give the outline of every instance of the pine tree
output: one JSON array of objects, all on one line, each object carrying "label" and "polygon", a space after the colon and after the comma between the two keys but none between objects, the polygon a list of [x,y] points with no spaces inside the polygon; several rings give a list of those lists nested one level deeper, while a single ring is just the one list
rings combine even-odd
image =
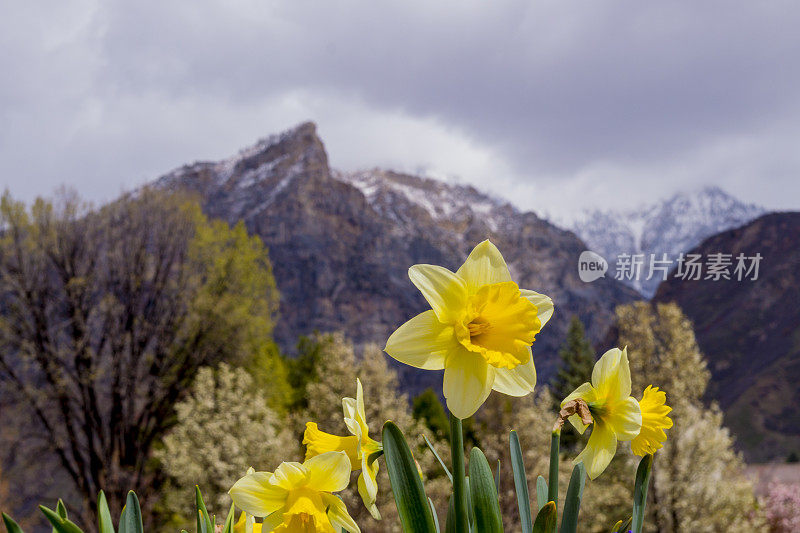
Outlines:
[{"label": "pine tree", "polygon": [[585,330],[583,324],[577,315],[573,315],[570,322],[565,340],[559,352],[560,363],[558,372],[552,386],[552,392],[558,402],[571,393],[580,385],[590,380],[595,358],[594,350],[585,335]]},{"label": "pine tree", "polygon": [[449,419],[444,407],[433,389],[429,387],[413,399],[413,415],[416,420],[425,424],[437,438],[444,439],[449,438]]}]

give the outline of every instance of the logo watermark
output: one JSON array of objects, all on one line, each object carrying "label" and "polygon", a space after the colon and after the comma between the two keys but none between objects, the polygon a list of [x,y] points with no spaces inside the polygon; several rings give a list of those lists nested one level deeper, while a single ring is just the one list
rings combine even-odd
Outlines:
[{"label": "logo watermark", "polygon": [[[623,253],[616,256],[614,263],[614,279],[621,281],[638,281],[655,279],[665,281],[670,277],[686,280],[706,280],[717,281],[721,280],[754,281],[758,280],[760,264],[763,257],[759,252],[753,255],[721,253],[712,253],[704,256],[700,254],[682,253],[675,257],[671,257],[667,254],[631,254]],[[608,262],[598,253],[587,250],[580,254],[578,261],[578,273],[581,280],[588,283],[605,276],[609,268]]]},{"label": "logo watermark", "polygon": [[578,269],[579,276],[582,281],[588,283],[605,276],[608,269],[608,262],[599,254],[588,250],[581,253],[579,258]]}]

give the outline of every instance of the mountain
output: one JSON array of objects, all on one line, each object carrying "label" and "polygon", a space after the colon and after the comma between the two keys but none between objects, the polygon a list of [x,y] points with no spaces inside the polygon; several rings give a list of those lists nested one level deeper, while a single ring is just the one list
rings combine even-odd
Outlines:
[{"label": "mountain", "polygon": [[[313,123],[304,123],[282,134],[269,137],[223,161],[193,163],[170,172],[155,183],[160,188],[192,190],[200,195],[205,212],[233,223],[240,220],[267,244],[282,302],[275,336],[284,349],[291,349],[299,335],[320,331],[343,330],[355,343],[383,343],[394,328],[428,307],[416,288],[409,281],[406,270],[415,263],[434,263],[456,270],[476,243],[489,237],[503,252],[518,285],[548,294],[556,301],[556,315],[536,340],[534,354],[541,379],[545,379],[554,371],[558,348],[572,314],[578,314],[587,326],[588,334],[597,341],[611,325],[615,305],[635,299],[637,293],[610,278],[586,284],[577,277],[577,258],[585,246],[573,233],[558,228],[532,213],[522,212],[471,187],[449,184],[386,170],[346,173],[330,169],[325,149]],[[429,372],[403,376],[412,391],[432,383]]]},{"label": "mountain", "polygon": [[636,210],[620,211],[586,211],[571,226],[574,232],[586,242],[590,249],[599,253],[609,261],[610,272],[614,272],[618,262],[615,258],[622,254],[644,254],[645,259],[640,276],[621,280],[648,298],[652,297],[664,276],[657,269],[648,281],[651,254],[655,254],[657,259],[661,259],[666,252],[668,259],[676,260],[680,253],[686,252],[706,238],[725,230],[740,226],[765,213],[765,209],[752,204],[744,203],[717,187],[705,187],[693,193],[679,193],[663,201]]},{"label": "mountain", "polygon": [[[736,436],[740,447],[749,461],[782,460],[791,452],[800,453],[800,292],[800,213],[773,213],[761,217],[744,226],[712,236],[691,251],[706,258],[713,253],[734,254],[730,279],[689,281],[673,277],[659,286],[654,301],[676,302],[693,322],[698,342],[708,360],[712,378],[709,388],[709,396],[718,401],[725,413],[726,424]],[[733,272],[740,252],[749,258],[761,254],[757,279],[752,280],[753,272],[740,282]]]}]

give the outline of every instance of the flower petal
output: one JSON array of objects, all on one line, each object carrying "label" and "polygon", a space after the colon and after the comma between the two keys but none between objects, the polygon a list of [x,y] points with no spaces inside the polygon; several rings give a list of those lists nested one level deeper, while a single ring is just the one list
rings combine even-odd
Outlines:
[{"label": "flower petal", "polygon": [[301,486],[306,483],[308,473],[304,466],[297,462],[284,462],[279,465],[270,479],[270,483],[281,487],[287,490]]},{"label": "flower petal", "polygon": [[517,366],[511,369],[505,368],[497,368],[495,371],[495,377],[493,387],[494,390],[507,395],[519,397],[524,396],[530,393],[534,390],[537,380],[537,376],[532,357],[528,362]]},{"label": "flower petal", "polygon": [[360,533],[360,528],[349,514],[345,504],[339,497],[329,494],[322,494],[323,503],[327,506],[327,516],[336,531],[343,529],[351,533]]},{"label": "flower petal", "polygon": [[446,399],[448,409],[455,416],[462,419],[470,418],[484,402],[491,391],[495,376],[495,368],[487,364],[482,355],[463,349],[450,353],[446,363],[443,384],[443,392]]},{"label": "flower petal", "polygon": [[642,416],[638,401],[632,397],[628,397],[625,401],[614,404],[613,408],[609,409],[609,413],[605,420],[615,433],[617,437],[618,441],[629,441],[635,438],[640,432],[642,425]]},{"label": "flower petal", "polygon": [[472,251],[464,263],[456,273],[466,282],[466,286],[470,294],[475,293],[482,286],[489,284],[512,281],[509,270],[503,257],[497,247],[487,239],[477,245]]},{"label": "flower petal", "polygon": [[368,457],[363,457],[361,468],[362,469],[358,479],[358,492],[365,506],[372,516],[377,520],[381,519],[380,513],[376,505],[378,489],[377,478],[379,464],[377,460],[369,464]]},{"label": "flower petal", "polygon": [[622,350],[614,348],[609,350],[598,360],[593,369],[592,376],[592,384],[597,391],[598,398],[605,400],[623,400],[630,397],[631,389],[631,377],[629,363],[626,348]]},{"label": "flower petal", "polygon": [[342,437],[334,435],[321,431],[316,423],[307,422],[302,443],[306,446],[306,460],[318,455],[332,451],[344,451],[347,455],[353,465],[357,465],[359,458],[359,438],[356,436],[348,436]]},{"label": "flower petal", "polygon": [[384,350],[392,357],[401,362],[417,368],[429,370],[443,370],[447,352],[458,347],[453,327],[440,322],[433,310],[423,312],[405,323],[392,333],[388,340]]},{"label": "flower petal", "polygon": [[232,487],[229,492],[236,506],[248,514],[260,517],[266,516],[282,508],[286,502],[287,491],[282,488],[271,483],[273,474],[268,472],[255,472],[245,476],[237,481]]},{"label": "flower petal", "polygon": [[318,491],[329,492],[338,492],[344,490],[348,486],[350,477],[351,465],[346,453],[342,452],[329,452],[314,457],[304,462],[303,465],[308,471],[308,486]]},{"label": "flower petal", "polygon": [[538,316],[540,321],[540,328],[545,326],[544,325],[549,321],[553,314],[554,310],[554,305],[552,299],[549,297],[531,290],[524,289],[520,289],[521,296],[527,299],[537,307]]},{"label": "flower petal", "polygon": [[284,509],[281,509],[264,518],[262,523],[258,523],[254,524],[254,533],[258,533],[260,525],[260,531],[271,532],[279,526],[284,522]]},{"label": "flower petal", "polygon": [[452,323],[456,321],[463,311],[467,295],[466,286],[463,279],[446,268],[435,265],[420,264],[412,266],[409,270],[409,277],[414,284],[422,293],[442,323]]},{"label": "flower petal", "polygon": [[602,473],[614,457],[617,446],[617,439],[612,429],[606,424],[598,420],[593,424],[593,428],[586,447],[573,461],[576,464],[583,461],[590,479],[594,480]]}]

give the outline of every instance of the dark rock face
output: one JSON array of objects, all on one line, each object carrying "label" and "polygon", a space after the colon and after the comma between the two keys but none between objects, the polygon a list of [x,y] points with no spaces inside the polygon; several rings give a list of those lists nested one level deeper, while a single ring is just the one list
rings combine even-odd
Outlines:
[{"label": "dark rock face", "polygon": [[763,216],[740,228],[723,232],[709,238],[692,251],[706,256],[718,252],[753,256],[759,252],[762,257],[758,279],[753,281],[723,280],[682,281],[674,278],[663,283],[656,292],[655,301],[676,301],[694,323],[698,343],[708,359],[712,377],[708,396],[718,401],[726,414],[726,423],[737,437],[739,446],[751,461],[783,460],[791,451],[800,451],[800,304],[800,213],[775,213]]},{"label": "dark rock face", "polygon": [[[521,213],[510,205],[469,188],[382,170],[345,174],[328,168],[326,153],[312,123],[305,123],[290,131],[269,138],[227,160],[214,163],[196,163],[169,173],[156,183],[164,188],[188,188],[201,194],[207,214],[233,222],[244,220],[249,230],[260,236],[268,247],[281,297],[280,319],[275,331],[278,342],[290,350],[299,335],[313,332],[341,330],[356,343],[374,342],[382,345],[396,326],[429,307],[407,277],[407,268],[416,263],[440,264],[455,271],[475,244],[489,238],[501,249],[519,286],[548,294],[555,300],[556,314],[534,344],[534,355],[542,381],[553,372],[560,344],[572,313],[581,316],[592,339],[599,339],[612,323],[614,306],[637,297],[635,292],[608,278],[585,284],[577,277],[577,259],[586,246],[572,233],[560,229],[530,213]],[[435,373],[405,372],[404,380],[411,391],[440,379]]]}]

